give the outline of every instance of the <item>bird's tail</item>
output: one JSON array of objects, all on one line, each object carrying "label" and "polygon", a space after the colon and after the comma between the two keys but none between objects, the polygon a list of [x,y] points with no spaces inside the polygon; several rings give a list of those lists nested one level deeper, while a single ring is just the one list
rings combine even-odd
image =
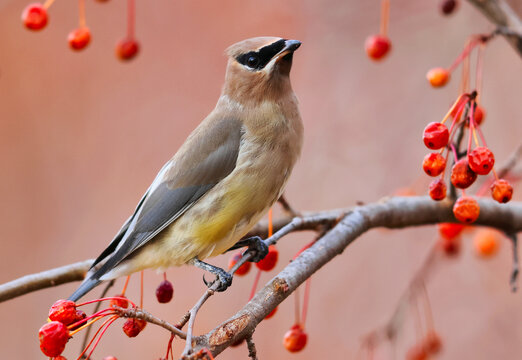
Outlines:
[{"label": "bird's tail", "polygon": [[88,292],[98,285],[101,281],[101,280],[94,278],[90,277],[83,281],[83,282],[79,287],[68,299],[75,302],[82,297]]}]

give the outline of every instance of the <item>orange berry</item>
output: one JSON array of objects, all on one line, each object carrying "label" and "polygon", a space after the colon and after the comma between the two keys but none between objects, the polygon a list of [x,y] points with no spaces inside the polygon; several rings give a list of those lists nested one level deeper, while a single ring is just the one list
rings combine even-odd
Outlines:
[{"label": "orange berry", "polygon": [[284,334],[283,344],[288,351],[293,352],[298,352],[302,350],[306,346],[307,340],[307,335],[303,328],[300,324],[295,324]]},{"label": "orange berry", "polygon": [[386,37],[381,35],[374,35],[368,37],[365,42],[365,47],[368,57],[373,60],[380,60],[388,54],[391,49],[391,44],[390,40]]},{"label": "orange berry", "polygon": [[473,223],[478,218],[480,211],[480,207],[478,203],[475,199],[468,196],[461,196],[455,203],[453,209],[454,216],[460,221],[464,223]]},{"label": "orange berry", "polygon": [[500,203],[506,203],[510,201],[512,197],[513,193],[513,189],[510,183],[507,181],[503,179],[497,179],[491,186],[492,198]]},{"label": "orange berry", "polygon": [[479,229],[476,234],[474,238],[474,244],[477,254],[483,257],[489,257],[495,254],[498,250],[499,245],[499,241],[501,236],[499,232],[495,230],[491,229]]},{"label": "orange berry", "polygon": [[68,38],[68,42],[71,49],[77,51],[84,49],[89,44],[91,39],[91,35],[90,30],[86,27],[82,27],[74,30],[69,33]]},{"label": "orange berry", "polygon": [[443,200],[446,196],[446,186],[443,180],[441,179],[437,179],[433,181],[432,181],[429,187],[429,196],[434,200],[438,201]]},{"label": "orange berry", "polygon": [[427,75],[426,76],[432,87],[441,87],[445,85],[449,80],[450,78],[450,74],[446,69],[438,67],[439,68],[434,68],[428,71]]},{"label": "orange berry", "polygon": [[429,153],[424,157],[423,164],[423,169],[427,175],[434,177],[440,175],[444,169],[446,165],[446,161],[444,157],[439,153]]},{"label": "orange berry", "polygon": [[[235,273],[235,275],[242,276],[247,274],[250,270],[251,266],[251,262],[247,262],[245,263],[239,267]],[[229,270],[233,267],[234,267],[237,262],[242,258],[242,256],[241,252],[238,252],[231,257],[228,264],[228,268]]]},{"label": "orange berry", "polygon": [[461,159],[456,162],[452,168],[451,175],[451,179],[450,177],[451,182],[455,187],[463,189],[467,188],[473,184],[477,177],[477,175],[470,167],[467,159]]}]

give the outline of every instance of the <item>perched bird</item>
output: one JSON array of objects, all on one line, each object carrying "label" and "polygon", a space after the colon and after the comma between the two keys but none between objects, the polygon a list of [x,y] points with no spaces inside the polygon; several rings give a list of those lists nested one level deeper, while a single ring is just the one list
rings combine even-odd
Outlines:
[{"label": "perched bird", "polygon": [[[175,155],[164,165],[130,217],[109,245],[94,262],[85,279],[69,299],[76,301],[101,282],[148,268],[164,269],[185,264],[192,264],[214,273],[221,282],[221,291],[231,283],[231,276],[223,270],[201,260],[221,254],[237,244],[280,197],[302,147],[303,127],[296,98],[292,89],[289,77],[294,52],[302,44],[298,41],[272,37],[259,37],[242,41],[231,46],[226,51],[228,61],[224,85],[216,107],[190,135]],[[253,239],[253,245],[257,244],[261,259],[266,253],[266,245]]]}]

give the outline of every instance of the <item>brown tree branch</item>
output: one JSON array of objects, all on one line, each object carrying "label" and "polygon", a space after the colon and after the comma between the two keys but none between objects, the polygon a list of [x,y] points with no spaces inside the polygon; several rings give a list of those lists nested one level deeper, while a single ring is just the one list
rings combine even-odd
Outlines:
[{"label": "brown tree branch", "polygon": [[505,37],[507,41],[511,44],[522,58],[522,21],[512,8],[503,0],[467,0],[483,13],[483,15],[487,18],[499,28],[499,33]]},{"label": "brown tree branch", "polygon": [[[195,352],[206,347],[215,356],[232,344],[251,335],[259,323],[278,305],[309,277],[336,256],[343,252],[346,247],[367,230],[378,227],[398,228],[454,221],[451,201],[435,202],[427,197],[397,197],[382,201],[378,203],[357,207],[347,215],[328,233],[288,265],[263,288],[240,311],[207,334],[195,338],[196,342]],[[481,207],[481,212],[476,224],[499,228],[508,233],[514,233],[522,231],[522,203],[512,203],[508,205],[501,205],[489,199],[481,199],[479,203]]]}]

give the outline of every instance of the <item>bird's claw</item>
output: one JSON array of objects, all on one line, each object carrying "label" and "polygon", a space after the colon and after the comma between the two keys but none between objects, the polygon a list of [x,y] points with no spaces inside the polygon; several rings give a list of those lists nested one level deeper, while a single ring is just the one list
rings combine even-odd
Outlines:
[{"label": "bird's claw", "polygon": [[258,262],[265,258],[269,251],[268,245],[263,241],[263,239],[258,236],[254,236],[256,237],[249,238],[249,243],[248,248],[245,253],[249,253],[253,254],[249,261],[252,262]]},{"label": "bird's claw", "polygon": [[216,289],[215,291],[220,292],[222,292],[226,290],[232,283],[233,276],[224,270],[219,268],[218,268],[213,272],[216,276],[216,278],[213,282],[209,282],[206,280],[204,274],[203,277],[203,281],[207,287],[209,287],[213,286],[216,281],[219,281],[219,285]]}]

